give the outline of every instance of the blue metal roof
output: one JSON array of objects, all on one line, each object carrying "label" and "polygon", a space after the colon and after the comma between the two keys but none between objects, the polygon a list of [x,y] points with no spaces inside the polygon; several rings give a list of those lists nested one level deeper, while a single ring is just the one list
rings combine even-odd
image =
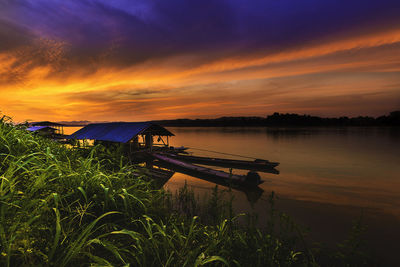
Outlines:
[{"label": "blue metal roof", "polygon": [[27,129],[27,130],[32,132],[47,128],[50,129],[55,130],[57,129],[47,126],[33,126],[28,128]]},{"label": "blue metal roof", "polygon": [[146,131],[151,129],[154,135],[173,136],[173,134],[166,129],[158,125],[147,122],[115,122],[111,123],[100,123],[90,124],[84,127],[76,132],[72,134],[67,138],[72,139],[88,139],[104,141],[118,142],[125,143],[129,141],[136,136]]}]

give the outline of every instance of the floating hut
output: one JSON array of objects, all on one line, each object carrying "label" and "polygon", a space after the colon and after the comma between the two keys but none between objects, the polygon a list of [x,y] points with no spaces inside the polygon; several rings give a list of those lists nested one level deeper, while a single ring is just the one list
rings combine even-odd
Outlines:
[{"label": "floating hut", "polygon": [[[85,140],[93,140],[96,142],[106,144],[121,143],[128,144],[131,151],[134,150],[147,149],[151,150],[155,146],[159,146],[169,147],[169,137],[175,135],[165,128],[156,124],[149,122],[113,122],[111,123],[94,123],[86,126],[69,136],[68,139]],[[156,136],[156,141],[154,140]]]},{"label": "floating hut", "polygon": [[26,129],[26,130],[37,134],[46,137],[50,137],[54,136],[57,130],[58,129],[48,126],[33,126]]},{"label": "floating hut", "polygon": [[[258,174],[253,170],[260,169],[263,171],[278,174],[279,172],[273,168],[280,164],[263,160],[259,160],[252,162],[235,160],[187,156],[181,156],[183,148],[174,148],[169,146],[169,137],[175,135],[163,127],[150,122],[113,122],[111,123],[98,123],[90,124],[70,135],[67,139],[82,140],[94,140],[94,144],[99,143],[111,148],[115,145],[122,146],[130,159],[136,161],[140,160],[145,161],[148,168],[152,169],[153,165],[168,169],[185,173],[189,173],[196,177],[203,178],[208,178],[212,181],[227,186],[254,188],[263,182]],[[191,161],[206,165],[233,167],[237,166],[244,169],[250,169],[247,175],[237,175],[205,167],[192,164]],[[258,193],[262,193],[262,189],[258,189]]]},{"label": "floating hut", "polygon": [[35,127],[50,127],[56,129],[55,134],[62,135],[64,134],[64,129],[62,128],[66,125],[62,124],[48,121],[42,121],[40,122],[35,122],[29,123],[30,128]]}]

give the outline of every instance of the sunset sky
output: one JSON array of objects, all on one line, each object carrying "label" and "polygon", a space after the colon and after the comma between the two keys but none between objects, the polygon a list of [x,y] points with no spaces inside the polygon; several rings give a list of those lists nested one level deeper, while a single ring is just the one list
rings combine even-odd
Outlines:
[{"label": "sunset sky", "polygon": [[265,116],[274,112],[308,114],[328,117],[335,116],[382,115],[400,108],[400,0],[302,0],[205,0],[201,1],[175,0],[0,0],[0,112],[13,117],[15,121],[32,120],[48,120],[135,121],[182,118],[213,118],[223,116]]}]

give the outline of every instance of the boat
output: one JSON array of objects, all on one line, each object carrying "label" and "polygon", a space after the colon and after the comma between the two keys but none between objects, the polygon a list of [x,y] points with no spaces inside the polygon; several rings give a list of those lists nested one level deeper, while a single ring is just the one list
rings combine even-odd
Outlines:
[{"label": "boat", "polygon": [[279,174],[279,171],[274,168],[280,164],[277,162],[272,162],[265,160],[257,159],[253,161],[240,160],[217,158],[208,157],[204,157],[189,155],[185,155],[172,153],[167,156],[172,158],[192,163],[207,165],[224,167],[240,169],[253,170],[276,174]]},{"label": "boat", "polygon": [[151,165],[145,164],[147,165],[143,167],[141,166],[135,165],[134,171],[132,173],[133,176],[139,178],[137,177],[142,177],[144,176],[149,177],[153,179],[153,183],[156,187],[160,188],[173,176],[175,172],[171,170],[157,167],[155,167]]},{"label": "boat", "polygon": [[177,147],[171,146],[168,148],[171,152],[176,153],[186,153],[184,154],[188,153],[185,151],[189,148],[187,147],[181,146]]},{"label": "boat", "polygon": [[260,177],[255,171],[251,171],[246,175],[238,175],[218,170],[216,170],[202,166],[196,165],[174,158],[170,154],[152,153],[152,155],[157,161],[154,162],[155,166],[162,162],[164,167],[166,162],[166,164],[171,167],[180,169],[190,173],[199,175],[205,178],[217,179],[221,181],[227,185],[231,184],[243,186],[257,186],[263,182]]}]

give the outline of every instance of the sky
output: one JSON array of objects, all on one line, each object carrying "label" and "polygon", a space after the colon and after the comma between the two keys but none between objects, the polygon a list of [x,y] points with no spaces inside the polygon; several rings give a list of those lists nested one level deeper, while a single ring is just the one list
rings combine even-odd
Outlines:
[{"label": "sky", "polygon": [[345,116],[380,116],[400,108],[400,1],[396,0],[210,0],[203,1],[190,0],[0,0],[0,113],[13,117],[14,121],[37,120],[71,121],[76,120],[105,121],[138,121],[183,118],[214,118],[224,116],[266,116],[275,112],[306,114],[328,117]]}]

